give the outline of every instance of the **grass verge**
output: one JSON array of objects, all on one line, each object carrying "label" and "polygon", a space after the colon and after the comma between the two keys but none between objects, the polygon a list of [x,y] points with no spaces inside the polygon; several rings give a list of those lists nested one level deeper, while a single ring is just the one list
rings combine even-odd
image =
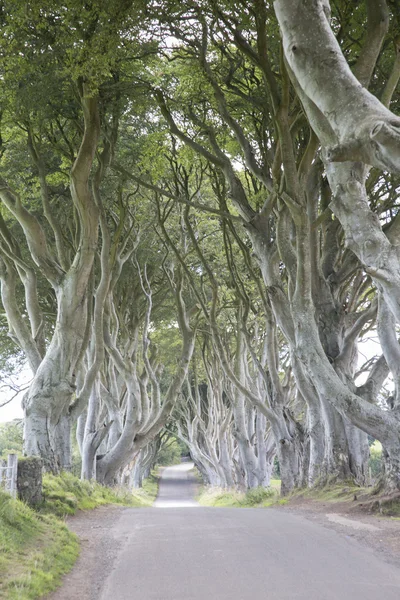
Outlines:
[{"label": "grass verge", "polygon": [[43,492],[44,502],[41,511],[62,517],[75,514],[77,510],[89,510],[105,504],[118,504],[135,507],[151,506],[157,494],[158,482],[157,476],[152,474],[140,489],[129,490],[117,487],[109,488],[92,481],[83,481],[69,473],[65,472],[58,476],[47,474],[43,476]]},{"label": "grass verge", "polygon": [[159,485],[159,481],[160,477],[157,469],[152,472],[148,478],[143,481],[143,485],[142,490],[134,490],[133,493],[142,493],[142,498],[144,496],[148,502],[146,506],[152,505],[156,499],[158,494]]},{"label": "grass verge", "polygon": [[290,494],[290,498],[301,498],[324,502],[331,503],[354,501],[364,497],[368,497],[372,492],[371,488],[364,488],[357,486],[352,482],[348,482],[348,484],[333,484],[322,487],[317,486],[310,488],[305,488],[296,490]]},{"label": "grass verge", "polygon": [[71,569],[79,554],[79,540],[67,527],[61,518],[74,514],[78,510],[89,510],[105,504],[117,504],[135,507],[150,507],[157,495],[158,487],[158,476],[154,473],[145,481],[141,489],[130,491],[123,488],[106,488],[94,482],[82,481],[69,473],[64,473],[57,477],[47,474],[43,477],[43,490],[44,502],[37,512],[19,501],[0,491],[0,600],[34,600],[43,596],[56,588],[60,583],[61,577]]},{"label": "grass verge", "polygon": [[285,503],[284,499],[279,498],[279,493],[277,489],[272,487],[268,488],[264,488],[260,487],[241,492],[235,489],[230,489],[208,486],[204,486],[200,491],[197,497],[197,501],[203,506],[222,507],[236,507],[241,508],[252,507],[256,507],[260,508]]},{"label": "grass verge", "polygon": [[3,575],[0,579],[0,598],[6,600],[33,600],[54,589],[59,583],[62,575],[71,569],[79,553],[79,545],[77,537],[68,529],[64,523],[52,515],[37,513],[21,502],[13,499],[7,494],[0,492],[0,571]]},{"label": "grass verge", "polygon": [[327,511],[330,504],[333,510],[337,510],[336,506],[339,505],[341,511],[374,513],[384,517],[396,518],[400,519],[400,493],[385,494],[377,494],[373,488],[364,488],[357,486],[352,482],[331,484],[323,487],[317,485],[312,488],[305,488],[297,489],[284,498],[279,497],[281,480],[271,480],[269,488],[257,488],[244,493],[234,489],[227,489],[202,485],[197,498],[198,502],[203,506],[222,507],[266,507],[276,505],[289,504],[296,506],[310,502],[319,503],[324,506]]},{"label": "grass verge", "polygon": [[400,494],[396,492],[388,494],[380,493],[374,488],[362,488],[350,483],[347,485],[338,485],[317,489],[308,490],[292,495],[321,502],[328,504],[343,503],[356,510],[368,513],[375,513],[383,516],[392,517],[400,517]]}]

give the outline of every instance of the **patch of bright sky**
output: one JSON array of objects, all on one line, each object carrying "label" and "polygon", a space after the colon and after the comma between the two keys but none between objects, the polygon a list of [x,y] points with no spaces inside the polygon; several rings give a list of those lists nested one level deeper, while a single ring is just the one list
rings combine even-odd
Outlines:
[{"label": "patch of bright sky", "polygon": [[[17,376],[10,378],[2,383],[0,386],[0,423],[8,422],[14,419],[23,417],[23,412],[21,404],[23,396],[32,377],[30,369],[26,365]],[[16,393],[16,389],[20,389],[20,391]],[[8,386],[9,383],[14,389]],[[8,402],[11,398],[13,399],[9,402]]]}]

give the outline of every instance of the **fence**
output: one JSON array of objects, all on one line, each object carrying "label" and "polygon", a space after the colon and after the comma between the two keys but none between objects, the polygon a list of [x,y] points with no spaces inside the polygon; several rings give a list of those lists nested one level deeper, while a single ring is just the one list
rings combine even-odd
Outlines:
[{"label": "fence", "polygon": [[7,461],[0,459],[0,489],[3,489],[13,497],[16,498],[17,494],[17,477],[18,459],[16,454],[9,454]]}]

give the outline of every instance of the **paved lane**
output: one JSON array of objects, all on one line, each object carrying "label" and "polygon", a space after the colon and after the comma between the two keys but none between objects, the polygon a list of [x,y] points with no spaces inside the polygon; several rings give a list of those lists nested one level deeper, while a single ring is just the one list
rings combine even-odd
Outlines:
[{"label": "paved lane", "polygon": [[162,474],[160,481],[158,497],[154,504],[155,508],[179,508],[198,507],[199,505],[193,498],[196,488],[196,478],[189,473],[193,468],[193,463],[181,463],[183,464],[165,468]]},{"label": "paved lane", "polygon": [[100,597],[101,600],[375,600],[379,598],[390,600],[400,600],[400,570],[378,560],[372,553],[355,542],[302,518],[282,511],[270,509],[187,508],[179,505],[189,501],[193,484],[182,467],[165,470],[157,506],[175,506],[163,510],[147,509],[127,509],[117,524],[115,534],[125,538]]}]

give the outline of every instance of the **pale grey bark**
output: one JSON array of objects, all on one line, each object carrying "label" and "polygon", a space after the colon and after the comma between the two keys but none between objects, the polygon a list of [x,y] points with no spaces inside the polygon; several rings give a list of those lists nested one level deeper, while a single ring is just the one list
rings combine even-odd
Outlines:
[{"label": "pale grey bark", "polygon": [[[346,243],[354,252],[378,286],[382,288],[386,299],[398,322],[400,318],[399,298],[400,284],[400,268],[398,248],[382,231],[378,218],[369,208],[365,182],[369,169],[364,165],[373,165],[392,171],[399,170],[399,132],[400,120],[361,85],[349,68],[329,25],[328,2],[308,2],[301,6],[298,1],[291,3],[284,0],[278,0],[275,6],[284,41],[285,55],[291,70],[294,85],[302,101],[311,124],[320,140],[326,156],[327,173],[333,195],[331,208],[338,218],[346,234]],[[375,63],[385,31],[386,17],[382,14],[381,21],[384,25],[379,32],[375,29],[378,41],[365,52],[372,50]],[[362,54],[356,73],[364,71]],[[323,66],[326,60],[331,66],[329,73]],[[384,1],[378,7],[384,11]],[[310,30],[309,22],[315,24]]]},{"label": "pale grey bark", "polygon": [[142,448],[135,458],[134,463],[129,476],[129,485],[134,488],[141,488],[143,485],[143,480],[149,476],[151,469],[154,465],[156,457],[161,445],[161,441],[160,436],[158,436],[150,442],[146,447]]},{"label": "pale grey bark", "polygon": [[[229,197],[243,220],[261,269],[275,319],[290,346],[292,366],[297,362],[296,384],[307,406],[308,429],[312,459],[309,466],[309,483],[323,477],[333,476],[362,478],[365,464],[365,437],[349,426],[344,405],[351,407],[350,399],[343,403],[343,394],[355,397],[354,366],[357,339],[362,328],[374,314],[362,315],[356,324],[346,318],[346,311],[357,312],[357,294],[345,298],[353,308],[346,307],[340,288],[359,264],[351,259],[347,250],[337,273],[334,266],[342,252],[341,245],[335,238],[340,232],[337,222],[331,221],[328,203],[323,207],[324,215],[318,215],[319,189],[314,194],[313,204],[305,201],[308,172],[313,162],[318,140],[313,135],[301,162],[293,152],[294,141],[289,126],[289,87],[284,68],[281,73],[282,90],[278,90],[275,82],[273,121],[278,121],[279,137],[279,150],[272,166],[259,164],[240,124],[233,118],[224,92],[229,86],[217,82],[213,64],[208,64],[208,24],[200,17],[201,34],[191,48],[196,54],[213,91],[219,115],[234,135],[242,149],[247,168],[268,192],[261,212],[254,210],[228,156],[218,144],[217,130],[190,110],[186,115],[200,134],[195,139],[179,128],[161,92],[157,90],[156,97],[165,118],[174,134],[224,173],[229,189]],[[311,31],[301,12],[319,11],[319,18],[327,20],[322,8],[329,6],[327,2],[290,2],[278,2],[290,15],[285,17],[284,27],[303,27],[301,42],[311,47],[312,65],[300,65],[307,77],[311,69],[317,69],[316,78],[311,78],[311,89],[326,103],[331,101],[335,106],[325,106],[310,112],[307,102],[307,89],[300,97],[317,134],[324,133],[329,160],[338,160],[338,151],[353,149],[340,146],[346,129],[357,133],[357,127],[368,129],[366,104],[354,107],[344,96],[328,94],[328,99],[323,98],[324,90],[323,79],[331,76],[324,64],[342,60],[337,55],[326,56],[329,45],[309,43],[315,35],[318,42],[317,24]],[[296,457],[293,424],[279,405],[275,411],[260,400],[260,396],[238,379],[218,338],[218,329],[213,321],[212,325],[215,342],[225,374],[242,394],[272,421],[277,420],[276,434]],[[377,4],[368,2],[369,20],[366,45],[359,61],[358,75],[365,85],[371,77],[374,62],[381,46],[387,23],[384,1]],[[268,72],[268,58],[265,53],[263,65],[254,47],[242,36],[238,26],[225,19],[222,10],[217,15],[234,34],[234,42],[261,70],[270,84],[272,72]],[[386,128],[387,123],[373,128],[371,140],[363,129],[361,147],[355,148],[365,157],[368,153],[376,163],[385,159],[380,131]],[[387,285],[387,298],[391,297],[393,312],[398,301],[396,250],[388,263],[391,273],[377,273],[371,258],[369,273]],[[360,390],[361,395],[374,403],[384,369],[380,369],[369,380],[367,388]],[[370,95],[363,90],[360,98],[366,97],[381,119],[390,114]],[[322,378],[326,366],[336,385],[323,385],[313,369],[318,369]],[[355,99],[361,87],[346,65],[344,76],[349,77]],[[332,210],[347,183],[347,179],[341,187],[333,187]],[[352,211],[353,224],[344,228],[347,242],[352,237],[357,213]],[[304,295],[303,278],[313,295],[305,301],[298,296]],[[288,456],[285,463],[301,470],[307,463],[307,459],[296,465]],[[208,268],[213,294],[214,309],[216,303],[217,287]],[[320,223],[325,251],[318,255]],[[295,219],[303,212],[308,212],[308,224]],[[379,417],[375,407],[365,404],[363,408]],[[367,247],[370,239],[363,231],[360,241]],[[329,83],[332,90],[338,88],[338,80],[333,78]],[[351,419],[358,425],[369,420],[365,414],[361,420]],[[307,347],[311,355],[317,349],[313,359],[306,360]],[[271,181],[268,174],[271,168],[277,181]],[[221,208],[226,206],[226,198],[221,198]],[[380,258],[377,254],[373,258],[378,266]],[[257,42],[263,42],[257,29]],[[285,278],[281,274],[282,264],[285,268]],[[324,35],[333,35],[328,27]]]},{"label": "pale grey bark", "polygon": [[205,482],[218,487],[226,487],[235,483],[232,468],[232,410],[224,404],[222,397],[222,388],[219,382],[215,381],[212,385],[207,386],[207,390],[200,391],[195,369],[193,381],[193,388],[187,379],[182,396],[175,413],[177,421],[178,435],[188,446],[192,458],[202,475]]},{"label": "pale grey bark", "polygon": [[[322,118],[326,131],[330,136],[331,143],[327,148],[329,161],[358,161],[391,171],[400,171],[400,119],[380,103],[378,99],[367,90],[352,72],[330,27],[330,6],[327,0],[308,0],[304,2],[299,0],[275,0],[274,6],[282,33],[285,57],[303,92],[310,100]],[[371,43],[368,49],[376,58],[376,48],[379,52],[380,43],[373,48]],[[313,115],[309,114],[310,122],[314,126]],[[363,78],[363,83],[369,80],[370,74]],[[385,17],[383,28],[383,33],[388,21]]]},{"label": "pale grey bark", "polygon": [[[178,274],[175,282],[170,277],[170,284],[175,296],[180,330],[182,337],[182,347],[178,364],[170,385],[164,396],[161,395],[160,382],[157,378],[157,372],[148,357],[149,347],[148,341],[152,300],[152,293],[149,281],[142,279],[142,289],[147,299],[148,308],[143,329],[142,343],[143,357],[145,368],[142,379],[138,372],[138,329],[134,338],[135,342],[125,356],[121,353],[109,332],[106,336],[108,353],[116,369],[122,377],[126,385],[127,395],[124,424],[121,434],[113,447],[109,447],[105,455],[97,460],[97,477],[102,483],[111,484],[116,480],[119,471],[125,467],[140,450],[148,445],[164,427],[170,415],[185,379],[193,351],[195,338],[195,327],[189,321],[198,313],[195,306],[192,312],[187,310],[183,298],[183,281]],[[151,381],[151,397],[147,393],[147,381]]]},{"label": "pale grey bark", "polygon": [[[88,97],[86,90],[81,90],[85,129],[79,151],[71,172],[71,192],[73,203],[80,219],[81,235],[80,246],[69,269],[66,273],[49,251],[44,231],[35,216],[26,209],[20,197],[3,180],[0,192],[2,201],[22,227],[29,250],[35,263],[54,289],[57,303],[57,320],[50,344],[39,366],[35,365],[35,376],[24,399],[25,419],[24,443],[26,454],[42,456],[46,468],[54,471],[70,467],[70,425],[69,408],[75,389],[75,378],[82,352],[83,334],[85,330],[87,313],[87,284],[91,273],[98,235],[98,210],[89,188],[89,179],[100,133],[100,128],[97,99]],[[35,304],[31,305],[32,330],[38,330]],[[47,194],[42,180],[42,196]],[[48,199],[44,197],[45,206]]]},{"label": "pale grey bark", "polygon": [[[282,32],[286,59],[290,68],[293,83],[302,101],[311,124],[318,136],[325,152],[327,174],[333,196],[331,205],[345,232],[346,243],[357,256],[380,290],[389,312],[399,321],[399,299],[400,267],[398,249],[383,232],[377,216],[370,210],[365,185],[368,169],[366,165],[372,165],[392,171],[399,171],[399,120],[362,86],[350,70],[330,27],[329,2],[305,2],[276,0],[275,8]],[[389,460],[391,464],[388,486],[399,487],[399,475],[394,472],[398,466],[398,418],[394,413],[382,411],[354,394],[334,375],[332,367],[325,358],[323,368],[321,348],[315,347],[310,352],[310,344],[318,344],[317,336],[310,317],[311,304],[304,285],[299,288],[296,300],[296,309],[302,313],[297,336],[301,359],[305,362],[321,394],[335,406],[356,425],[382,441],[387,440]],[[366,72],[365,55],[372,51],[375,63],[385,31],[385,22],[380,32],[375,28],[376,38],[371,47],[363,51],[356,73],[368,82],[372,71]],[[304,251],[304,238],[298,246],[301,260],[307,265],[308,255]],[[381,302],[381,323],[385,322],[385,306]],[[303,238],[302,226],[298,218],[298,237]],[[385,5],[383,1],[377,8],[384,15]],[[309,348],[307,358],[306,344]]]},{"label": "pale grey bark", "polygon": [[393,400],[391,408],[394,409],[400,407],[400,346],[397,338],[395,325],[396,325],[394,316],[388,306],[382,293],[379,293],[379,303],[377,329],[384,357],[392,375],[395,388]]},{"label": "pale grey bark", "polygon": [[[232,394],[232,407],[235,426],[235,436],[238,446],[241,459],[241,465],[245,474],[246,486],[249,488],[257,487],[263,484],[266,475],[260,471],[258,458],[254,447],[250,441],[253,438],[252,431],[249,431],[249,422],[254,421],[254,417],[251,419],[248,418],[248,407],[243,393],[235,385]],[[240,327],[243,318],[240,310],[238,316],[238,330],[236,336],[236,343],[235,376],[240,383],[244,386],[246,385],[245,368],[246,354],[244,341],[244,335]]]},{"label": "pale grey bark", "polygon": [[29,330],[26,323],[21,314],[16,301],[16,279],[17,275],[13,263],[4,257],[0,261],[1,297],[3,306],[6,313],[9,326],[9,336],[16,341],[19,346],[24,352],[30,366],[32,373],[36,373],[42,360],[42,356],[40,352],[34,336]]},{"label": "pale grey bark", "polygon": [[83,439],[81,451],[82,461],[81,479],[96,480],[97,475],[96,472],[96,455],[101,444],[106,437],[113,423],[110,419],[107,423],[99,423],[100,401],[100,387],[98,378],[92,389],[86,413],[86,419]]}]

